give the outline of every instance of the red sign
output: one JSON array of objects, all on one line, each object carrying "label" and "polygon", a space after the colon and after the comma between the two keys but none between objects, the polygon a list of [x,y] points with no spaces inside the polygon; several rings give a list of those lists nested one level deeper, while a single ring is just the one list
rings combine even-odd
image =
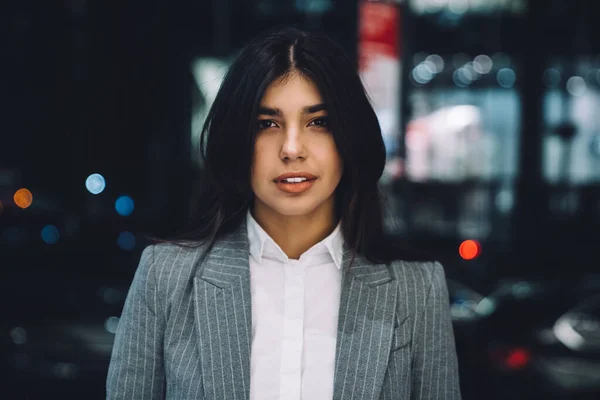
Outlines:
[{"label": "red sign", "polygon": [[361,2],[359,8],[359,45],[360,69],[366,68],[366,63],[375,56],[383,55],[396,59],[400,59],[400,14],[399,6],[391,4],[372,2]]}]

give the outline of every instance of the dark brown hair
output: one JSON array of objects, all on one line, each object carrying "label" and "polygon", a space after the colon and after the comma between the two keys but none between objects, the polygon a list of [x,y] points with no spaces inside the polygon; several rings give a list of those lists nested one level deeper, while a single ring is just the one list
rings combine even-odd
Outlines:
[{"label": "dark brown hair", "polygon": [[384,235],[383,226],[382,199],[378,183],[385,165],[386,154],[379,124],[356,69],[356,63],[352,62],[338,45],[326,36],[305,32],[295,28],[286,28],[265,34],[248,44],[239,54],[229,69],[206,119],[201,138],[201,160],[203,172],[198,199],[195,203],[196,210],[183,234],[178,234],[178,243],[207,243],[211,246],[218,237],[239,227],[254,199],[250,183],[250,173],[255,141],[257,115],[261,98],[271,83],[293,71],[313,80],[327,105],[330,128],[343,163],[344,173],[336,191],[336,211],[341,222],[344,239],[355,255],[359,252],[374,262],[386,262],[399,256]]}]

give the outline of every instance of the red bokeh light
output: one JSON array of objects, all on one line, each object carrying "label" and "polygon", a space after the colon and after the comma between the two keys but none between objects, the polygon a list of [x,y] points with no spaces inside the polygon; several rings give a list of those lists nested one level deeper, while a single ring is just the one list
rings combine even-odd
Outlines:
[{"label": "red bokeh light", "polygon": [[530,357],[530,353],[526,350],[522,348],[517,348],[511,350],[508,354],[505,359],[505,365],[511,369],[520,369],[524,367],[529,363]]},{"label": "red bokeh light", "polygon": [[472,240],[465,240],[460,244],[459,249],[459,253],[462,258],[466,260],[471,260],[479,256],[481,252],[481,246],[478,241]]}]

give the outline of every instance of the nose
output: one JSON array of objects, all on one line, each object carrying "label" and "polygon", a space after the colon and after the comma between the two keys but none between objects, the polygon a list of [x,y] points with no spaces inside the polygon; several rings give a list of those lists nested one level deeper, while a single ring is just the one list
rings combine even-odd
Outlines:
[{"label": "nose", "polygon": [[285,138],[281,148],[280,154],[280,158],[284,161],[293,161],[306,158],[306,150],[303,141],[302,142],[301,130],[296,128],[288,128],[285,133]]}]

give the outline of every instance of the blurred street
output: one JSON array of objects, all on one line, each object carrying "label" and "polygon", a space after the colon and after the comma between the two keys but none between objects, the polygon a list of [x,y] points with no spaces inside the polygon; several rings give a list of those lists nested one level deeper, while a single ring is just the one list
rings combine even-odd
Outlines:
[{"label": "blurred street", "polygon": [[205,0],[104,2],[97,0],[9,0],[0,5],[0,104],[3,122],[0,141],[0,302],[3,306],[0,321],[0,399],[102,399],[113,341],[123,304],[143,249],[155,238],[168,237],[184,224],[203,169],[198,160],[200,129],[227,68],[239,49],[258,32],[281,24],[327,33],[354,59],[382,126],[389,161],[380,184],[387,198],[386,227],[399,244],[441,261],[446,273],[459,360],[463,400],[600,399],[600,81],[600,4],[591,0],[407,0],[403,1],[265,0]]}]

